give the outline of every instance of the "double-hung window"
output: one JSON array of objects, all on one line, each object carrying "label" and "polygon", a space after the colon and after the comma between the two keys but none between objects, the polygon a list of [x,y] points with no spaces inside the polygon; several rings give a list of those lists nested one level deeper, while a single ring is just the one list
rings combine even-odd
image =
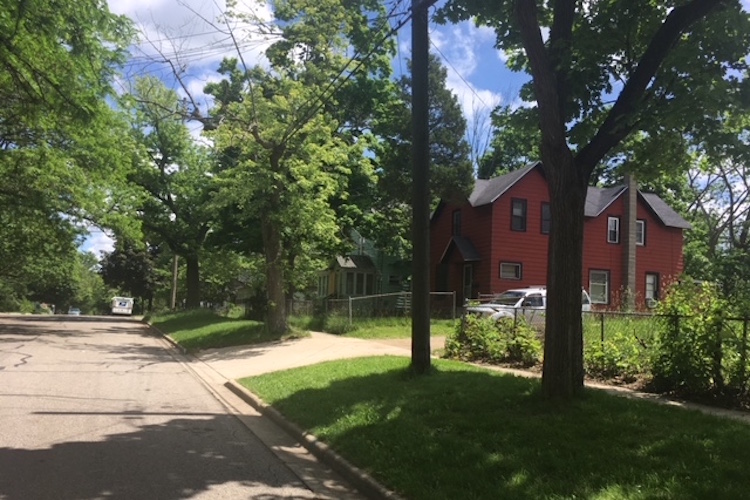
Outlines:
[{"label": "double-hung window", "polygon": [[620,221],[619,217],[608,217],[607,242],[616,244],[620,242]]},{"label": "double-hung window", "polygon": [[511,211],[511,229],[514,231],[526,231],[527,205],[527,200],[523,199],[512,199],[511,204],[512,204]]},{"label": "double-hung window", "polygon": [[659,290],[659,275],[655,273],[646,273],[645,278],[645,297],[647,301],[654,301],[658,300]]},{"label": "double-hung window", "polygon": [[609,297],[610,279],[609,271],[603,270],[591,270],[589,276],[589,292],[592,303],[601,304],[609,304]]},{"label": "double-hung window", "polygon": [[636,220],[636,245],[642,246],[645,245],[646,237],[646,222],[643,220]]},{"label": "double-hung window", "polygon": [[549,234],[551,227],[551,211],[550,204],[546,202],[541,203],[541,234]]}]

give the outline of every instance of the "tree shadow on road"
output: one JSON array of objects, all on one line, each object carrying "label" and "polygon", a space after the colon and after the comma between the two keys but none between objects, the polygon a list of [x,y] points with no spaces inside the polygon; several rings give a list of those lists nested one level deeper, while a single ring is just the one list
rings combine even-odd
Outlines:
[{"label": "tree shadow on road", "polygon": [[[232,416],[215,414],[180,415],[180,418],[169,418],[175,414],[127,413],[100,414],[105,423],[110,419],[122,423],[123,417],[136,426],[141,419],[164,416],[164,423],[143,425],[134,430],[110,435],[103,441],[69,441],[41,449],[0,448],[0,498],[8,500],[23,500],[44,498],[67,499],[85,499],[100,498],[128,500],[143,498],[167,500],[189,498],[214,489],[218,498],[293,499],[315,497],[278,459]],[[63,417],[66,422],[72,414],[90,417],[89,413],[37,413],[43,421]]]}]

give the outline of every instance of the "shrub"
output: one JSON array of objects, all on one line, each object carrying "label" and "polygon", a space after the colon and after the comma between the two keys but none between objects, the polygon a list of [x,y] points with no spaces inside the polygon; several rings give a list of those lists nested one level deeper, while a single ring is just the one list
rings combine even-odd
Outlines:
[{"label": "shrub", "polygon": [[503,320],[497,322],[489,318],[467,315],[456,326],[455,330],[446,338],[445,349],[445,357],[470,361],[481,361],[493,363],[508,362],[518,362],[527,366],[532,365],[539,361],[543,347],[537,336],[536,331],[523,321]]},{"label": "shrub", "polygon": [[719,297],[716,287],[710,284],[681,283],[672,287],[665,298],[660,303],[656,312],[663,316],[662,326],[657,337],[653,368],[653,380],[655,388],[660,391],[672,391],[692,395],[704,394],[710,392],[721,392],[724,387],[723,364],[723,339],[725,335],[725,321],[723,316],[726,305]]},{"label": "shrub", "polygon": [[348,333],[357,329],[357,325],[350,324],[348,317],[335,314],[333,314],[326,317],[324,323],[324,331],[333,334],[340,335]]},{"label": "shrub", "polygon": [[538,337],[537,331],[524,321],[520,320],[516,321],[514,326],[512,321],[508,320],[500,323],[506,328],[511,330],[505,334],[510,336],[507,347],[508,361],[517,362],[525,366],[530,366],[540,362],[542,355],[542,343]]},{"label": "shrub", "polygon": [[607,337],[603,342],[596,341],[588,343],[584,350],[585,372],[595,377],[632,379],[637,375],[648,371],[647,358],[639,341],[628,329],[618,329]]}]

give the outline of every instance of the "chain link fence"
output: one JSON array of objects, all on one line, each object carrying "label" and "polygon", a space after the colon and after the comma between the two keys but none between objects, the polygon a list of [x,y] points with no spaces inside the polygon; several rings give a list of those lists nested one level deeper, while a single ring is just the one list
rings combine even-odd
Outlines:
[{"label": "chain link fence", "polygon": [[[289,314],[296,316],[335,315],[347,318],[350,324],[357,320],[364,319],[407,317],[411,316],[411,292],[397,292],[344,298],[326,298],[315,300],[292,300],[289,305]],[[457,316],[456,297],[455,292],[430,292],[430,314],[432,318],[447,319],[455,320]]]}]

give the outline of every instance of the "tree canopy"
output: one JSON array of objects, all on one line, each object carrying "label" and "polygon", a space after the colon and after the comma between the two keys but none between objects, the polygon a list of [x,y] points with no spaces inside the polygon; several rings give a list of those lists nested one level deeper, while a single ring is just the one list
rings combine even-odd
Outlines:
[{"label": "tree canopy", "polygon": [[[582,284],[583,212],[587,187],[595,170],[604,160],[617,161],[618,148],[635,138],[651,152],[659,152],[658,141],[688,135],[701,136],[716,127],[726,107],[739,105],[747,82],[747,55],[750,50],[750,23],[738,0],[699,0],[655,2],[649,0],[584,2],[557,0],[540,4],[532,0],[509,0],[489,3],[478,0],[461,0],[448,3],[442,10],[441,19],[471,19],[496,30],[496,46],[508,54],[511,68],[529,73],[532,78],[521,94],[536,105],[526,115],[536,120],[539,131],[539,150],[550,189],[552,220],[549,251],[548,300],[545,342],[543,389],[549,397],[572,397],[583,389],[582,326],[577,296]],[[668,162],[649,162],[650,167],[664,169]]]},{"label": "tree canopy", "polygon": [[123,129],[120,121],[104,100],[112,94],[111,84],[117,65],[123,61],[132,32],[129,19],[110,14],[105,1],[93,0],[74,2],[51,0],[27,0],[6,4],[0,19],[0,98],[3,103],[0,113],[0,204],[3,221],[0,225],[0,258],[3,262],[0,277],[3,287],[28,295],[29,286],[50,289],[42,284],[72,279],[74,257],[80,231],[74,226],[82,220],[106,215],[106,189],[122,177],[123,154],[118,139]]}]

